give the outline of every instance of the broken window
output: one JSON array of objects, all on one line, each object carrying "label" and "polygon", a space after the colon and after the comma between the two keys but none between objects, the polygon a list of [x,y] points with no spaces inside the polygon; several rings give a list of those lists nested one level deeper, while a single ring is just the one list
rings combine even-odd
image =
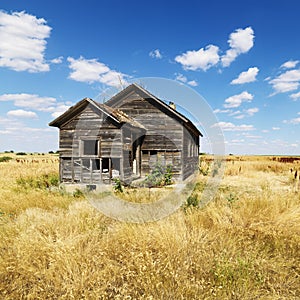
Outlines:
[{"label": "broken window", "polygon": [[83,140],[83,155],[88,156],[98,156],[98,140]]}]

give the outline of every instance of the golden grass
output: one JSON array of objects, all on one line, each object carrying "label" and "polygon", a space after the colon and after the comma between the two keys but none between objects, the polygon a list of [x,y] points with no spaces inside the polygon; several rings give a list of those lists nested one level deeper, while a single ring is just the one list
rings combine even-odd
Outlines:
[{"label": "golden grass", "polygon": [[155,202],[156,200],[168,195],[168,194],[172,189],[171,185],[166,187],[162,188],[130,188],[130,187],[123,189],[125,190],[121,193],[117,193],[119,198],[129,202],[140,203],[148,203]]},{"label": "golden grass", "polygon": [[[13,160],[4,163],[0,163],[0,187],[1,191],[0,196],[0,212],[7,214],[18,214],[28,208],[35,207],[46,209],[51,209],[54,207],[67,207],[74,198],[63,195],[57,191],[51,193],[47,191],[38,189],[27,190],[22,188],[16,183],[19,178],[36,177],[43,175],[43,174],[58,173],[58,166],[57,157],[52,155],[39,156],[37,155],[33,156],[29,155],[19,157],[9,153],[9,156],[13,157]],[[15,159],[21,159],[27,161],[23,163],[18,163]]]},{"label": "golden grass", "polygon": [[[104,216],[90,205],[86,200],[79,200],[69,195],[43,189],[20,190],[15,180],[21,176],[38,176],[47,172],[57,171],[57,163],[42,162],[38,165],[20,165],[14,161],[0,164],[1,180],[0,208],[3,213],[0,220],[0,299],[209,299],[300,299],[300,196],[290,178],[289,165],[277,162],[271,165],[268,159],[242,161],[228,162],[225,176],[215,200],[201,209],[190,208],[186,210],[181,209],[169,217],[158,222],[143,224],[131,224],[118,222]],[[138,201],[128,191],[129,200]],[[199,176],[199,181],[205,181],[207,176]]]}]

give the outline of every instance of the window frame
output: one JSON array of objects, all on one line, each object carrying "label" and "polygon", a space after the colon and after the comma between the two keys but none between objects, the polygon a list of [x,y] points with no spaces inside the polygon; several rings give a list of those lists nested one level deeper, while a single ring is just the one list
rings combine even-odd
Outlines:
[{"label": "window frame", "polygon": [[[96,137],[89,137],[85,138],[82,138],[80,142],[80,153],[81,157],[97,158],[101,157],[101,142],[100,138]],[[85,154],[85,147],[84,143],[88,141],[95,141],[96,146],[95,149],[97,149],[97,153],[95,154]]]}]

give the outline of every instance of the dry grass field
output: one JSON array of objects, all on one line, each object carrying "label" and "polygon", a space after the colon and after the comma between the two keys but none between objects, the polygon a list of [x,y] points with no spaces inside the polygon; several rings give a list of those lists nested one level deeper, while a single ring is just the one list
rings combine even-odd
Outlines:
[{"label": "dry grass field", "polygon": [[[58,168],[57,156],[28,155],[19,157],[14,154],[0,154],[0,156],[12,156],[11,160],[0,163],[0,299],[7,299],[271,299],[300,299],[300,196],[298,176],[300,169],[299,161],[291,162],[272,157],[228,157],[224,176],[215,199],[202,208],[185,206],[169,217],[157,222],[142,224],[123,223],[106,217],[98,211],[79,193],[70,195],[56,188]],[[202,160],[199,182],[193,194],[196,203],[209,174],[209,161],[207,157]]]}]

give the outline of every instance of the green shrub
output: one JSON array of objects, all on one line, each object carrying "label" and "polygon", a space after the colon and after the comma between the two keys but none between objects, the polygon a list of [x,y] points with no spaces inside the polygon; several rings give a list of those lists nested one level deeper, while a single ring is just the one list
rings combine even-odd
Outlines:
[{"label": "green shrub", "polygon": [[76,189],[73,193],[73,197],[78,198],[83,198],[84,196],[84,194],[82,190],[76,188]]},{"label": "green shrub", "polygon": [[231,206],[232,206],[232,204],[238,200],[238,198],[234,193],[230,193],[226,198],[227,202],[228,200],[228,205]]},{"label": "green shrub", "polygon": [[123,189],[121,181],[119,178],[115,178],[113,179],[114,183],[113,188],[115,192],[120,193],[124,192],[123,191]]},{"label": "green shrub", "polygon": [[205,187],[205,182],[197,182],[195,185],[191,194],[186,200],[185,204],[183,206],[184,210],[185,210],[190,207],[197,207],[199,206],[200,198],[200,193],[202,193]]},{"label": "green shrub", "polygon": [[16,180],[16,183],[21,187],[25,189],[31,188],[40,189],[46,189],[52,187],[58,186],[59,184],[59,175],[56,173],[52,173],[48,174],[44,174],[36,177],[31,176],[25,177],[21,177]]},{"label": "green shrub", "polygon": [[186,204],[187,207],[197,207],[199,204],[199,200],[197,195],[195,194],[190,195],[187,199]]},{"label": "green shrub", "polygon": [[151,173],[147,175],[144,181],[144,185],[145,184],[149,187],[158,187],[172,184],[172,179],[173,175],[172,171],[172,167],[169,165],[165,167],[160,163],[158,161],[154,167]]},{"label": "green shrub", "polygon": [[24,152],[17,152],[16,155],[28,155]]},{"label": "green shrub", "polygon": [[169,164],[166,168],[164,176],[164,181],[165,185],[171,185],[173,182],[172,177],[173,179],[172,166],[170,165]]},{"label": "green shrub", "polygon": [[7,162],[11,160],[12,160],[12,158],[7,156],[4,156],[0,157],[0,162]]}]

